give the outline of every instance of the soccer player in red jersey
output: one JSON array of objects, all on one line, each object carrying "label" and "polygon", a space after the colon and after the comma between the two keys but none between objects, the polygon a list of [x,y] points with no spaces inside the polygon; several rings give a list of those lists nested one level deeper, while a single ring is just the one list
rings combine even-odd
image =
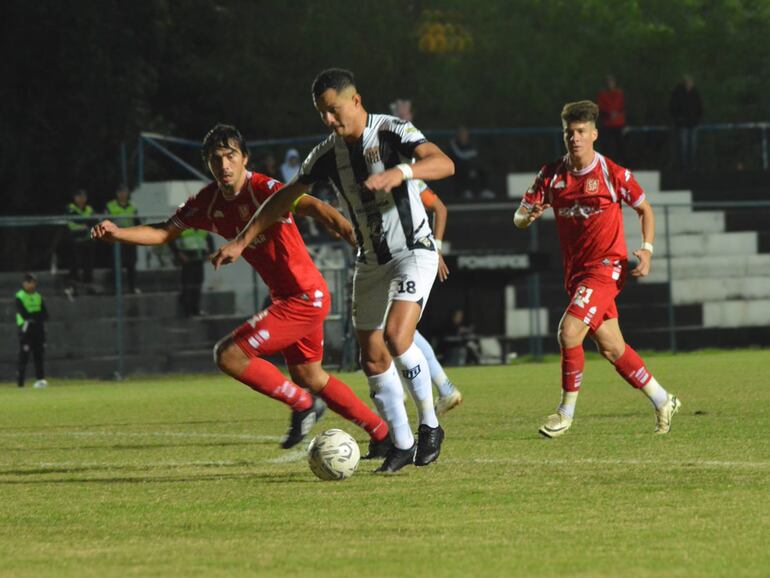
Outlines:
[{"label": "soccer player in red jersey", "polygon": [[514,224],[523,230],[541,216],[546,209],[552,208],[555,214],[565,270],[565,285],[571,301],[560,322],[558,338],[561,349],[562,399],[556,413],[549,416],[538,432],[549,438],[561,436],[571,425],[584,367],[583,341],[588,334],[596,343],[600,352],[632,387],[639,389],[653,402],[656,415],[656,433],[665,434],[670,430],[672,417],[682,405],[679,399],[665,390],[648,371],[642,359],[625,341],[620,329],[615,298],[622,289],[628,270],[627,250],[624,238],[621,200],[633,207],[640,219],[643,243],[633,254],[640,262],[630,273],[637,278],[649,274],[654,239],[654,213],[642,189],[630,171],[616,164],[593,149],[598,133],[596,126],[599,109],[591,100],[565,104],[561,115],[567,155],[542,167],[515,214]]},{"label": "soccer player in red jersey", "polygon": [[[272,305],[254,316],[216,344],[214,351],[216,362],[221,370],[254,390],[286,404],[293,410],[291,425],[282,446],[288,449],[302,440],[323,412],[325,406],[305,389],[311,390],[338,414],[366,430],[371,436],[370,445],[389,444],[387,423],[358,399],[346,384],[325,372],[321,365],[323,354],[323,324],[330,307],[330,297],[326,283],[307,251],[290,212],[254,239],[242,255],[261,276],[271,290]],[[211,231],[229,240],[236,237],[265,200],[281,188],[281,183],[265,175],[249,172],[246,168],[249,156],[245,140],[233,126],[219,124],[205,136],[202,149],[203,158],[215,180],[181,206],[169,220],[163,223],[122,228],[105,219],[92,229],[92,237],[106,241],[145,245],[167,244],[178,237],[184,229],[193,228]],[[351,225],[336,209],[310,196],[303,196],[297,200],[292,209],[293,213],[314,218],[332,233],[354,243]],[[278,368],[262,358],[279,352],[284,355],[292,380],[286,379]]]}]

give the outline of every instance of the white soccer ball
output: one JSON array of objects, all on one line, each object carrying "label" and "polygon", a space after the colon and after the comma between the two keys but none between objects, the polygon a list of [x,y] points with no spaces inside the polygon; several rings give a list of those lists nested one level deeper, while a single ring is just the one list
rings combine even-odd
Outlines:
[{"label": "white soccer ball", "polygon": [[317,477],[323,480],[344,480],[353,475],[358,465],[360,457],[360,449],[354,438],[341,429],[329,429],[318,435],[311,441],[308,450],[308,461],[310,468]]}]

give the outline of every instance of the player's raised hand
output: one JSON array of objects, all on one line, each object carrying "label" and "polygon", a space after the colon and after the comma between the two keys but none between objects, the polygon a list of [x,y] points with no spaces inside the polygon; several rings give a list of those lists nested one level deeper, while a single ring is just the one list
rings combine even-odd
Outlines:
[{"label": "player's raised hand", "polygon": [[444,260],[443,256],[439,251],[438,258],[438,277],[440,282],[444,282],[448,278],[449,274],[449,270]]},{"label": "player's raised hand", "polygon": [[643,277],[648,275],[651,265],[651,253],[644,249],[638,249],[632,253],[639,261],[636,267],[631,271],[631,275],[635,277]]},{"label": "player's raised hand", "polygon": [[209,258],[215,269],[218,270],[220,266],[235,262],[241,255],[245,247],[241,241],[237,239],[233,239],[223,245],[214,253]]},{"label": "player's raised hand", "polygon": [[91,228],[90,235],[92,239],[100,240],[108,242],[113,242],[117,239],[113,237],[120,227],[108,220],[103,220]]},{"label": "player's raised hand", "polygon": [[379,173],[370,175],[362,185],[371,191],[382,190],[386,192],[390,192],[394,188],[403,183],[404,179],[404,174],[397,168],[392,168]]}]

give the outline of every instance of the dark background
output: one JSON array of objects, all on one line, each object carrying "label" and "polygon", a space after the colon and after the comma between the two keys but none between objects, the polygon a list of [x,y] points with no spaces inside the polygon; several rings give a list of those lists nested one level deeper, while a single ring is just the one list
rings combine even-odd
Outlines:
[{"label": "dark background", "polygon": [[413,98],[419,128],[558,126],[558,114],[564,101],[594,97],[608,71],[615,74],[626,93],[629,125],[666,124],[668,94],[684,72],[692,73],[705,101],[705,122],[766,120],[770,104],[770,3],[765,0],[568,0],[402,1],[359,2],[336,0],[278,2],[234,0],[92,0],[10,0],[3,3],[0,108],[0,187],[3,215],[60,213],[76,187],[86,187],[97,210],[110,198],[120,178],[120,146],[125,142],[129,163],[134,164],[137,135],[142,129],[199,140],[216,121],[234,122],[250,140],[324,133],[310,99],[310,84],[317,71],[333,65],[354,69],[367,108],[382,112],[397,95]]}]

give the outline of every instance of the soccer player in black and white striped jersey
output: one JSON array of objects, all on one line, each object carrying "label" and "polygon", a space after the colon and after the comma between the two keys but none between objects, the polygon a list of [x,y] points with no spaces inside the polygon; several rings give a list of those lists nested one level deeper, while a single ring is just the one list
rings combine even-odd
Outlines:
[{"label": "soccer player in black and white striped jersey", "polygon": [[[377,472],[395,472],[408,464],[426,465],[438,458],[444,435],[433,406],[432,386],[425,356],[414,343],[414,333],[438,270],[438,255],[427,216],[414,179],[437,180],[453,175],[454,167],[452,160],[410,123],[388,115],[369,114],[364,108],[352,72],[341,69],[329,69],[320,73],[313,82],[312,92],[316,108],[332,134],[314,149],[306,159],[296,179],[270,198],[237,238],[222,247],[211,258],[216,267],[236,260],[247,245],[291,208],[314,182],[327,181],[334,187],[354,227],[358,247],[353,292],[353,320],[361,350],[361,362],[368,379],[373,400],[390,427],[392,445],[370,444],[369,458],[386,457]],[[403,404],[402,378],[417,405],[420,423],[416,443]]]}]

